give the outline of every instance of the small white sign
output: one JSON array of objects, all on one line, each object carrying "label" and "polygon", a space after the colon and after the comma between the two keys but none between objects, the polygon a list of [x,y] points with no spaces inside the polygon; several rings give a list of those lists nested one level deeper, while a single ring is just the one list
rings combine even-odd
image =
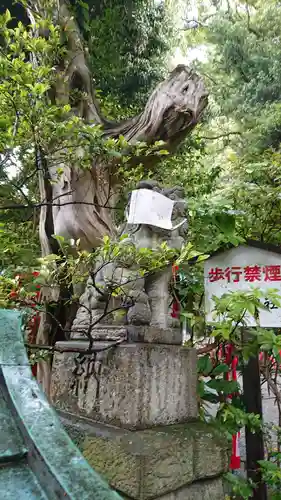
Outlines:
[{"label": "small white sign", "polygon": [[[206,322],[220,321],[214,318],[214,303],[211,296],[221,297],[224,293],[240,290],[248,291],[253,287],[257,287],[265,292],[269,289],[278,289],[281,297],[281,255],[275,252],[244,245],[226,251],[212,257],[205,261],[204,268],[205,306]],[[281,308],[278,308],[272,304],[265,297],[264,301],[270,310],[260,310],[259,323],[260,327],[281,327]],[[249,317],[247,320],[248,326],[256,326],[255,318]]]},{"label": "small white sign", "polygon": [[151,225],[169,230],[173,229],[171,219],[174,205],[174,201],[155,191],[147,189],[139,189],[133,191],[131,197],[128,218],[128,224],[144,224]]}]

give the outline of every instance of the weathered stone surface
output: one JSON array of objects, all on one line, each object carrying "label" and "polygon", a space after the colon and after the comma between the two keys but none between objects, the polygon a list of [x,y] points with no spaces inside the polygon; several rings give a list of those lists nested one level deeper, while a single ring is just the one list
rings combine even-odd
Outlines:
[{"label": "weathered stone surface", "polygon": [[212,432],[208,432],[208,428],[206,428],[206,432],[201,434],[200,438],[195,442],[194,451],[193,449],[194,457],[193,456],[194,464],[194,478],[196,479],[207,478],[216,475],[217,471],[217,464],[221,464],[225,463],[226,458],[225,453],[225,449],[222,449],[220,441],[213,441],[210,448],[210,439],[211,441],[213,436]]},{"label": "weathered stone surface", "polygon": [[140,326],[128,325],[127,327],[128,341],[137,342],[153,343],[158,344],[163,344],[182,345],[182,334],[180,328],[167,328],[163,329],[155,326]]},{"label": "weathered stone surface", "polygon": [[[98,340],[115,340],[113,341],[122,340],[127,340],[127,331],[126,327],[122,326],[110,325],[100,325],[91,329],[91,335],[93,339]],[[82,326],[80,327],[81,333],[79,330],[79,324],[76,329],[76,333],[73,337],[73,341],[80,340],[87,342],[87,340],[84,332],[86,327]]]},{"label": "weathered stone surface", "polygon": [[[74,419],[66,414],[61,414],[63,423],[71,437],[75,440],[88,462],[101,474],[105,477],[112,487],[133,500],[147,500],[151,498],[157,498],[165,500],[183,500],[194,499],[219,500],[223,498],[221,482],[217,480],[202,483],[197,481],[210,477],[216,478],[227,470],[229,461],[225,444],[210,426],[197,422],[134,432],[126,430],[115,429],[109,426],[96,425],[89,423],[88,419]],[[200,473],[197,450],[204,447],[209,451],[207,456],[212,455],[212,460],[207,459]]]},{"label": "weathered stone surface", "polygon": [[[75,339],[68,341],[61,341],[56,343],[56,347],[59,351],[63,352],[88,353],[89,353],[89,341]],[[116,347],[116,341],[110,340],[97,340],[99,341],[94,340],[92,344],[90,352],[98,352],[107,350],[111,348]]]},{"label": "weathered stone surface", "polygon": [[[225,495],[223,486],[223,482],[221,478],[216,478],[214,479],[205,481],[201,481],[167,494],[155,497],[154,496],[155,500],[225,500]],[[132,498],[128,497],[122,497],[126,500],[132,500]]]},{"label": "weathered stone surface", "polygon": [[171,297],[169,292],[171,277],[172,279],[172,268],[170,267],[162,271],[148,276],[146,280],[146,288],[149,299],[151,310],[151,320],[150,325],[158,327],[164,329],[168,328],[169,324],[170,317],[169,310],[169,304],[171,301]]},{"label": "weathered stone surface", "polygon": [[[131,269],[132,263],[128,262],[121,264],[116,261],[105,264],[101,262],[96,262],[96,266],[92,275],[88,278],[85,291],[81,296],[79,300],[80,306],[72,326],[72,338],[86,337],[88,333],[95,334],[95,330],[102,325],[123,325],[127,323],[139,325],[149,325],[151,318],[151,311],[148,297],[144,290],[145,282],[139,271],[135,269]],[[122,287],[123,297],[109,297],[107,290],[113,290],[118,287]],[[126,244],[123,239],[122,245]]]},{"label": "weathered stone surface", "polygon": [[[172,274],[172,266],[168,265],[162,269],[144,276],[139,265],[134,262],[131,252],[125,252],[125,260],[122,253],[106,263],[101,259],[96,264],[87,281],[84,293],[80,296],[77,314],[72,326],[72,338],[79,338],[94,330],[98,324],[123,324],[156,326],[163,329],[175,325],[175,317],[172,321],[169,310],[172,298],[170,287],[170,282]],[[121,230],[120,236],[122,236],[120,243],[124,250],[126,245],[138,249],[157,249],[163,244],[174,249],[180,249],[186,239],[187,227],[186,213],[187,205],[184,195],[184,191],[180,186],[164,189],[156,181],[146,180],[137,184],[136,189],[154,191],[154,196],[159,193],[166,197],[166,201],[173,200],[171,218],[173,222],[169,229],[141,220],[133,222],[128,215],[136,206],[134,201],[131,207],[130,199],[125,210],[125,214],[127,221]],[[113,297],[112,291],[121,286],[122,291],[122,297]],[[115,315],[116,305],[123,311],[122,320],[119,314]],[[154,197],[154,205],[158,203]]]},{"label": "weathered stone surface", "polygon": [[[180,328],[166,328],[164,329],[154,326],[141,325],[143,326],[129,324],[131,325],[118,326],[114,325],[101,325],[97,326],[91,330],[91,335],[94,341],[109,341],[128,340],[128,342],[136,342],[162,344],[182,345],[182,334]],[[78,330],[71,341],[67,341],[74,343],[79,341],[79,343],[85,342],[85,350],[87,347],[88,341],[82,331],[80,335]],[[62,342],[58,342],[57,346],[62,345]]]},{"label": "weathered stone surface", "polygon": [[197,383],[196,364],[196,354],[195,350],[173,345],[141,344],[142,343],[128,344],[123,343],[116,347],[90,355],[79,355],[72,353],[56,353],[54,358],[52,380],[52,400],[56,408],[87,417],[97,421],[129,428],[143,428],[156,425],[164,425],[187,421],[197,417],[197,408],[196,387]]}]

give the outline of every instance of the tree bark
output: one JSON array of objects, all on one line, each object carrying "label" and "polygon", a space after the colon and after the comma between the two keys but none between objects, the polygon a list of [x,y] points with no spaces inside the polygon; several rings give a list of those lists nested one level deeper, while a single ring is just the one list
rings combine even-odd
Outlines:
[{"label": "tree bark", "polygon": [[[99,158],[94,158],[92,169],[84,171],[74,166],[65,165],[63,174],[53,186],[53,199],[61,206],[53,207],[54,226],[55,234],[59,234],[67,238],[80,239],[81,248],[90,249],[97,247],[104,235],[114,233],[114,225],[112,221],[112,208],[116,199],[116,184],[114,178],[114,162],[104,165]],[[165,141],[165,148],[172,152],[181,141],[196,125],[206,104],[206,93],[202,82],[198,76],[184,66],[179,66],[171,74],[168,79],[159,85],[151,95],[143,112],[138,116],[119,124],[104,123],[104,136],[117,138],[122,134],[131,145],[139,141],[143,141],[149,144],[161,140]],[[144,165],[155,163],[160,160],[156,155],[152,157],[132,157],[127,168],[132,168],[141,161]]]},{"label": "tree bark", "polygon": [[[123,135],[128,142],[144,141],[150,144],[161,139],[166,142],[165,148],[172,151],[196,125],[207,103],[207,94],[202,79],[191,70],[184,66],[178,66],[165,81],[159,84],[150,97],[142,113],[121,123],[110,123],[102,116],[92,83],[93,79],[87,63],[86,53],[78,26],[73,17],[67,0],[59,0],[58,9],[54,16],[66,39],[67,54],[57,67],[57,81],[54,91],[54,101],[58,104],[69,104],[71,91],[78,90],[84,94],[75,105],[74,113],[78,114],[88,123],[102,126],[105,137],[116,137]],[[98,158],[93,158],[92,168],[86,171],[79,168],[79,156],[76,165],[62,165],[63,173],[58,180],[55,168],[50,167],[50,179],[55,181],[52,186],[52,198],[55,203],[52,210],[54,232],[67,238],[80,239],[81,247],[87,249],[95,248],[100,242],[103,236],[114,232],[114,225],[112,221],[111,208],[115,201],[114,161],[106,165]],[[131,158],[131,168],[137,163],[152,160],[145,158]],[[41,225],[40,240],[46,242],[50,235],[44,235],[44,224]],[[40,15],[45,15],[39,1],[34,7]],[[44,253],[48,250],[44,243]],[[155,156],[153,162],[160,158]],[[42,211],[47,211],[43,206]]]},{"label": "tree bark", "polygon": [[[202,80],[196,73],[184,66],[178,66],[165,81],[159,84],[149,98],[143,112],[136,116],[120,123],[112,123],[102,116],[92,83],[93,77],[90,72],[83,40],[77,24],[72,15],[69,3],[65,0],[58,0],[52,17],[59,26],[65,40],[67,51],[65,57],[57,66],[57,80],[52,93],[52,100],[58,105],[72,104],[70,97],[73,90],[79,90],[81,96],[72,107],[72,111],[90,124],[102,126],[104,138],[112,137],[117,138],[122,134],[131,145],[141,140],[151,144],[160,140],[165,141],[165,148],[172,152],[190,131],[196,126],[207,103],[207,94]],[[61,235],[68,239],[80,240],[81,248],[91,250],[99,245],[104,235],[112,235],[115,231],[111,207],[115,204],[117,188],[115,176],[116,172],[116,158],[104,165],[104,160],[98,157],[93,158],[92,165],[88,170],[79,168],[79,156],[83,151],[77,151],[77,164],[61,163],[63,175],[57,176],[57,167],[44,165],[44,159],[40,158],[39,183],[41,200],[50,202],[51,207],[41,207],[40,226],[40,238],[43,256],[57,251],[51,234]],[[35,0],[32,5],[29,15],[33,25],[37,15],[44,18],[44,0]],[[46,318],[42,319],[37,339],[39,344],[48,344],[50,325],[46,325]],[[128,168],[133,168],[137,163],[150,161],[150,165],[159,161],[159,155],[154,157],[131,158]],[[49,377],[44,369],[45,389],[48,394]]]}]

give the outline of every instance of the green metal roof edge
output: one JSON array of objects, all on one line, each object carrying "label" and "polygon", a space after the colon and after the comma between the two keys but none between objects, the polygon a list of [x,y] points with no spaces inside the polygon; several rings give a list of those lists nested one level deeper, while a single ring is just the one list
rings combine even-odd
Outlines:
[{"label": "green metal roof edge", "polygon": [[17,424],[33,444],[43,462],[65,493],[65,497],[74,500],[86,500],[94,498],[98,500],[121,500],[120,496],[110,488],[107,484],[91,467],[66,433],[55,412],[48,402],[36,381],[32,375],[23,341],[21,329],[21,316],[20,311],[0,309],[0,367],[14,412],[17,417]]}]

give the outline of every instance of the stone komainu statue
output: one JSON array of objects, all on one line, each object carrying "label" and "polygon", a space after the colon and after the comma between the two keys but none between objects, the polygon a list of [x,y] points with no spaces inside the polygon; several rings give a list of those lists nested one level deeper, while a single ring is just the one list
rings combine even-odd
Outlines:
[{"label": "stone komainu statue", "polygon": [[[95,270],[88,279],[85,291],[80,298],[80,306],[72,326],[72,338],[85,337],[85,331],[94,335],[94,328],[103,324],[111,325],[115,324],[148,325],[164,329],[172,325],[172,319],[169,313],[172,298],[169,292],[169,287],[172,271],[171,266],[142,278],[137,265],[132,262],[121,263],[117,261],[105,263],[97,262]],[[144,248],[155,249],[165,241],[170,248],[180,249],[184,241],[187,231],[187,223],[185,216],[187,206],[184,200],[184,190],[177,186],[172,188],[162,189],[156,181],[141,181],[135,189],[149,189],[157,192],[174,201],[172,216],[172,224],[175,229],[169,230],[146,224],[133,225],[126,222],[119,235],[128,235],[121,243],[125,245],[134,245],[137,249]],[[110,296],[111,290],[118,286],[122,288],[121,298],[115,299]],[[111,311],[122,306],[122,300],[125,314],[119,320]],[[127,210],[130,203],[130,197]]]}]

